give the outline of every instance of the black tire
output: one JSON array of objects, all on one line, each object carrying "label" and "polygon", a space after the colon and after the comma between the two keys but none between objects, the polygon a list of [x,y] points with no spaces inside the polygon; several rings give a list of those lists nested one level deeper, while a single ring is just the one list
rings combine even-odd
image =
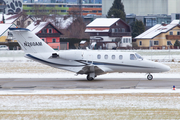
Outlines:
[{"label": "black tire", "polygon": [[148,80],[152,80],[153,78],[153,76],[152,75],[148,75],[147,78]]},{"label": "black tire", "polygon": [[95,79],[91,77],[90,78],[88,74],[87,76],[87,80],[90,81],[94,80]]}]

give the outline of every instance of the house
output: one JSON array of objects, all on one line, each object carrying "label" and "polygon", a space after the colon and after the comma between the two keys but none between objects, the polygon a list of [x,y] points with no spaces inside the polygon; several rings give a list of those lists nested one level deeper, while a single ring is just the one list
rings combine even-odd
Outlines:
[{"label": "house", "polygon": [[124,21],[119,18],[96,18],[96,19],[87,25],[86,28],[85,32],[90,34],[90,43],[95,47],[98,49],[108,49],[124,47],[124,48],[130,46],[131,48],[132,44],[131,29],[129,25],[124,22]]},{"label": "house", "polygon": [[10,33],[8,28],[13,28],[17,26],[13,24],[9,24],[1,23],[0,26],[0,28],[4,28],[2,29],[0,29],[0,45],[5,45],[9,46],[9,47],[10,50],[14,49],[18,49],[19,45],[16,40],[15,41],[12,37],[12,34]]},{"label": "house", "polygon": [[155,26],[149,29],[143,33],[136,37],[135,36],[136,44],[139,46],[137,47],[144,48],[148,48],[152,47],[154,49],[167,49],[169,45],[170,47],[171,45],[171,49],[172,48],[176,40],[179,40],[180,42],[180,29],[179,20],[174,20],[169,24],[163,24],[165,23],[155,25]]},{"label": "house", "polygon": [[[16,25],[16,27],[21,28],[25,28],[29,25],[34,21],[30,16],[24,15],[21,13],[19,14],[9,15],[5,15],[4,13],[3,17],[4,15],[4,22],[7,23]],[[2,15],[1,13],[0,17],[0,21],[3,20]]]},{"label": "house", "polygon": [[54,25],[49,22],[44,22],[36,21],[38,22],[34,22],[30,24],[27,28],[28,29],[34,33],[40,38],[44,41],[50,46],[54,49],[58,49],[59,51],[60,47],[60,35],[62,35],[62,34]]},{"label": "house", "polygon": [[2,24],[4,23],[0,24],[0,28],[2,28],[4,29],[0,29],[0,43],[4,43],[8,41],[5,40],[8,38],[8,33],[9,29],[7,28],[17,27],[13,24]]}]

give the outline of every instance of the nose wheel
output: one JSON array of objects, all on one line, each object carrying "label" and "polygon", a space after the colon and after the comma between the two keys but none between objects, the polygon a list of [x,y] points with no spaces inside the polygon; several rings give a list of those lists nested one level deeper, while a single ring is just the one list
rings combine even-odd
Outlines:
[{"label": "nose wheel", "polygon": [[147,78],[148,80],[152,80],[153,78],[153,76],[149,73],[147,76]]},{"label": "nose wheel", "polygon": [[89,76],[91,75],[87,75],[87,80],[90,81],[94,80],[94,78],[92,77]]},{"label": "nose wheel", "polygon": [[91,73],[87,75],[87,80],[90,81],[94,80],[95,76],[96,77],[95,73]]}]

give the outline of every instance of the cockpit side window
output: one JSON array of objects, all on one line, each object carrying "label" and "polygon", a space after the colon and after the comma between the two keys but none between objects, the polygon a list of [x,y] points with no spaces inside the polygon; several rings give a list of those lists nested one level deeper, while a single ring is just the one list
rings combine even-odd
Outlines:
[{"label": "cockpit side window", "polygon": [[137,59],[134,54],[130,54],[130,60],[136,60]]},{"label": "cockpit side window", "polygon": [[138,59],[143,60],[143,56],[142,58],[139,54],[135,53],[135,54],[137,58]]}]

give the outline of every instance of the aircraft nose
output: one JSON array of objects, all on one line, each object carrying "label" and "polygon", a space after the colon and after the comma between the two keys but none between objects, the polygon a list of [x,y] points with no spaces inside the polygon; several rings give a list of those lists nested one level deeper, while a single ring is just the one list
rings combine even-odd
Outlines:
[{"label": "aircraft nose", "polygon": [[163,65],[161,69],[163,71],[161,72],[166,72],[170,70],[170,67],[166,65]]}]

